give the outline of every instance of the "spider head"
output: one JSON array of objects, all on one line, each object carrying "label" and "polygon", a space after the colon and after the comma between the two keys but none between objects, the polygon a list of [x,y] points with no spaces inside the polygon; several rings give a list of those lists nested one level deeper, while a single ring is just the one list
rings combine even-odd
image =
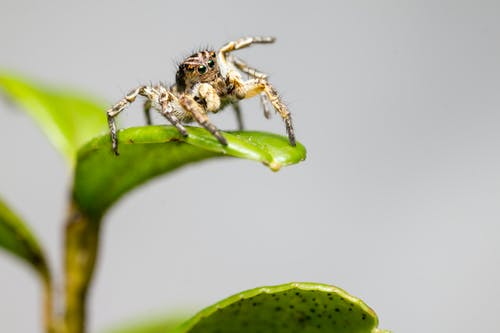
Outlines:
[{"label": "spider head", "polygon": [[217,78],[219,74],[219,69],[217,63],[216,55],[214,51],[205,50],[196,53],[186,58],[179,66],[176,76],[176,83],[180,90],[184,90],[192,86],[197,83],[204,82],[210,82]]}]

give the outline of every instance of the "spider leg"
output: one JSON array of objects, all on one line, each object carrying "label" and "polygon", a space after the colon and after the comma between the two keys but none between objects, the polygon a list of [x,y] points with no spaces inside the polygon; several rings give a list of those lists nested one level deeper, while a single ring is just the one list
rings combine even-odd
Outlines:
[{"label": "spider leg", "polygon": [[151,107],[152,105],[150,100],[146,100],[144,103],[143,108],[145,116],[147,126],[148,125],[152,125],[151,112],[150,113]]},{"label": "spider leg", "polygon": [[267,36],[253,36],[251,37],[245,37],[238,39],[234,41],[231,41],[224,45],[219,51],[219,52],[223,53],[227,53],[232,51],[237,50],[248,47],[253,44],[265,44],[272,43],[275,41],[275,37]]},{"label": "spider leg", "polygon": [[214,136],[215,136],[220,143],[225,146],[228,144],[226,139],[223,136],[219,130],[215,125],[211,123],[207,115],[204,111],[201,105],[196,102],[193,97],[183,93],[179,99],[179,105],[192,115],[193,119],[210,132]]},{"label": "spider leg", "polygon": [[226,55],[231,52],[237,50],[248,47],[253,44],[257,43],[262,44],[272,43],[275,41],[275,37],[261,36],[257,36],[255,37],[246,37],[238,39],[239,40],[229,42],[223,46],[219,49],[217,55],[217,59],[222,76],[226,77],[230,70],[231,66],[228,62]]},{"label": "spider leg", "polygon": [[117,127],[116,129],[115,117],[124,110],[132,103],[134,102],[139,95],[146,97],[148,100],[153,101],[158,97],[158,93],[150,86],[141,86],[131,91],[122,99],[110,108],[107,111],[108,126],[109,126],[112,144],[112,149],[115,155],[119,155],[118,150]]},{"label": "spider leg", "polygon": [[[256,69],[249,66],[241,59],[230,54],[226,57],[228,61],[244,73],[253,78],[262,79],[267,79],[268,75],[263,73]],[[271,114],[268,107],[268,102],[266,93],[260,93],[260,99],[261,105],[263,109],[265,118],[270,120]]]},{"label": "spider leg", "polygon": [[244,61],[240,58],[234,56],[234,55],[230,54],[227,56],[227,60],[244,73],[254,78],[260,78],[265,79],[269,76],[267,74],[263,73],[256,69],[251,67]]},{"label": "spider leg", "polygon": [[244,128],[242,116],[241,110],[239,105],[237,102],[232,104],[232,107],[235,112],[238,128],[240,131],[244,130]]},{"label": "spider leg", "polygon": [[265,93],[261,93],[260,95],[259,93],[260,101],[261,105],[263,109],[264,116],[266,119],[270,119],[271,117],[271,113],[268,107],[268,99],[266,94]]},{"label": "spider leg", "polygon": [[286,129],[290,144],[294,147],[296,144],[294,130],[293,128],[291,115],[286,106],[281,100],[277,92],[267,80],[263,79],[251,79],[244,82],[245,89],[246,93],[244,98],[250,98],[259,94],[264,93],[277,112],[279,113],[285,123]]},{"label": "spider leg", "polygon": [[180,122],[178,118],[175,115],[173,111],[173,102],[177,102],[177,98],[170,92],[163,87],[160,87],[160,96],[158,101],[161,109],[159,110],[160,114],[164,116],[171,124],[175,126],[180,133],[187,138],[188,134],[184,126]]}]

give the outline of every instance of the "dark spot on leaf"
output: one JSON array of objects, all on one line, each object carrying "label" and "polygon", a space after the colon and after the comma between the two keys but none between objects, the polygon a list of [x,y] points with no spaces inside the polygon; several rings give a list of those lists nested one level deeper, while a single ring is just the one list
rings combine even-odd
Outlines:
[{"label": "dark spot on leaf", "polygon": [[177,138],[172,138],[167,141],[169,142],[183,142],[183,141]]}]

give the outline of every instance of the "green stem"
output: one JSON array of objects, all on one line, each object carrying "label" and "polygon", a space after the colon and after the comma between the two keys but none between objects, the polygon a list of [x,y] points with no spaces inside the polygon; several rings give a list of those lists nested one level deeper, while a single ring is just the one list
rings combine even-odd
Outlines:
[{"label": "green stem", "polygon": [[87,330],[85,326],[86,320],[86,305],[87,293],[93,274],[97,256],[100,224],[101,217],[91,218],[85,215],[76,205],[72,204],[69,210],[68,218],[66,224],[65,257],[65,333],[83,333]]}]

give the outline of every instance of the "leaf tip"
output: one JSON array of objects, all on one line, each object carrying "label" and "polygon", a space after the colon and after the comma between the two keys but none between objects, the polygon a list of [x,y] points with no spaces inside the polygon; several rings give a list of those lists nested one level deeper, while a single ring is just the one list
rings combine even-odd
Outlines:
[{"label": "leaf tip", "polygon": [[281,169],[282,165],[279,163],[275,161],[272,161],[272,162],[268,164],[268,166],[273,172],[277,172]]}]

